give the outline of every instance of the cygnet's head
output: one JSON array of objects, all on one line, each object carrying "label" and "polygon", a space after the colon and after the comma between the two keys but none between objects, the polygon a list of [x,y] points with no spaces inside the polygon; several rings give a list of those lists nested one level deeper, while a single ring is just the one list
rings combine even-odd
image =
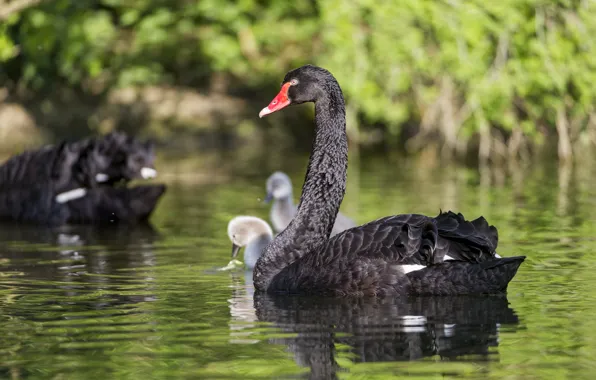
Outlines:
[{"label": "cygnet's head", "polygon": [[228,235],[233,244],[232,251],[232,259],[236,258],[240,250],[240,248],[246,246],[255,240],[264,236],[268,237],[270,240],[273,236],[273,232],[268,223],[258,217],[250,216],[238,216],[229,221],[228,227]]},{"label": "cygnet's head", "polygon": [[266,184],[267,194],[265,200],[266,203],[274,199],[278,200],[287,198],[292,196],[292,186],[291,181],[288,175],[280,171],[276,171],[268,178]]}]

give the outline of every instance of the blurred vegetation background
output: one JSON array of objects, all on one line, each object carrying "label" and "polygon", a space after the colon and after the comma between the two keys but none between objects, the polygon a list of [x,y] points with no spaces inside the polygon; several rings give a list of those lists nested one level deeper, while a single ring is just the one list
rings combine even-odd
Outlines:
[{"label": "blurred vegetation background", "polygon": [[[232,0],[0,0],[0,140],[10,149],[39,140],[124,129],[172,142],[177,135],[183,142],[198,141],[207,148],[222,140],[253,140],[262,146],[270,119],[259,121],[256,113],[273,98],[286,70],[310,62],[332,70],[345,91],[348,107],[348,126],[351,143],[367,146],[387,146],[413,153],[432,148],[444,157],[476,157],[489,163],[527,157],[544,147],[556,150],[563,160],[596,143],[596,2],[592,0],[403,0],[398,2],[381,0]],[[311,108],[303,107],[282,116],[287,136],[303,143],[309,136]]]}]

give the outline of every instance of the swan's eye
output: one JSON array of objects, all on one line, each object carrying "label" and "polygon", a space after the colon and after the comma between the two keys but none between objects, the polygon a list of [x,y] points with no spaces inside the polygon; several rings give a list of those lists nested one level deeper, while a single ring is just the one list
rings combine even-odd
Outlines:
[{"label": "swan's eye", "polygon": [[298,84],[298,80],[296,79],[292,79],[290,82],[291,85],[296,85]]}]

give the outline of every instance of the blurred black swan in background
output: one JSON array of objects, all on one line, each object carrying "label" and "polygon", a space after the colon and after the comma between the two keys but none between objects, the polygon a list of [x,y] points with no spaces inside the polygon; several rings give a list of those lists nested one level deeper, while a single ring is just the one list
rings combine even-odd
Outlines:
[{"label": "blurred black swan in background", "polygon": [[129,223],[147,220],[166,189],[165,185],[146,185],[127,188],[126,184],[134,179],[147,179],[155,177],[157,173],[154,167],[155,152],[153,143],[149,141],[143,142],[122,132],[114,132],[102,137],[90,138],[74,142],[65,142],[22,153],[7,160],[0,168],[0,220],[52,225],[60,225],[68,223],[91,223],[95,224],[124,222]]}]

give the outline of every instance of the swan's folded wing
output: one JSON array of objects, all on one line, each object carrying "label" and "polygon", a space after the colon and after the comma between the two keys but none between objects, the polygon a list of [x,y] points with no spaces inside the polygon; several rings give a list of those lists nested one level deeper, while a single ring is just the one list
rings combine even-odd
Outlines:
[{"label": "swan's folded wing", "polygon": [[120,222],[139,222],[147,220],[150,216],[166,189],[165,185],[141,185],[133,187],[115,187],[103,186],[90,190],[85,197],[73,200],[67,204],[69,211],[68,223],[86,223],[109,224]]},{"label": "swan's folded wing", "polygon": [[445,255],[452,259],[473,262],[481,262],[494,258],[498,242],[498,234],[497,229],[489,224],[483,216],[471,221],[467,221],[461,213],[456,214],[450,211],[445,213],[441,212],[435,219],[437,225],[439,236],[437,251],[435,255],[435,263],[442,262]]},{"label": "swan's folded wing", "polygon": [[330,239],[326,248],[325,257],[328,263],[338,258],[349,259],[368,258],[373,259],[377,258],[397,264],[419,264],[426,265],[431,263],[438,236],[437,228],[433,219],[423,215],[409,214],[404,214],[384,218],[356,227],[347,230]]}]

